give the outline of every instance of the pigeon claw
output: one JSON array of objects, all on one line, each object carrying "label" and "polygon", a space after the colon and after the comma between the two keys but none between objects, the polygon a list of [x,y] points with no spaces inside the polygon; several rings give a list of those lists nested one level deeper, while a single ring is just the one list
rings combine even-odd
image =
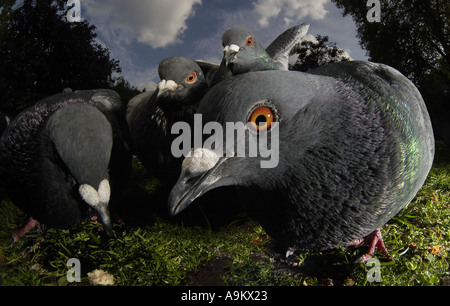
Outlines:
[{"label": "pigeon claw", "polygon": [[380,252],[386,256],[386,261],[392,261],[393,259],[389,254],[387,249],[383,241],[382,236],[380,229],[377,229],[369,235],[364,238],[356,240],[347,244],[347,246],[357,246],[363,244],[370,246],[366,253],[359,258],[355,263],[364,263],[371,259],[376,250],[380,251]]},{"label": "pigeon claw", "polygon": [[25,225],[20,229],[12,235],[12,242],[16,242],[23,236],[28,233],[31,229],[36,228],[40,233],[41,227],[40,223],[36,220],[34,218],[30,217],[27,221]]},{"label": "pigeon claw", "polygon": [[296,249],[292,247],[289,247],[286,251],[286,255],[285,253],[286,258],[288,258],[292,255],[294,254]]}]

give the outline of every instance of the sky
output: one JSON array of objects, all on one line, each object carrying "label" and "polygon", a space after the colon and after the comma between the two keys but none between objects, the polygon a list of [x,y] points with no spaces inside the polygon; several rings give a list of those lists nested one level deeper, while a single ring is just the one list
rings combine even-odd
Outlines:
[{"label": "sky", "polygon": [[[183,56],[196,60],[202,60],[214,63],[220,63],[223,48],[221,41],[222,34],[228,29],[236,27],[244,27],[250,29],[265,48],[280,34],[292,26],[307,22],[311,24],[306,38],[312,39],[317,34],[329,36],[330,40],[346,51],[353,60],[366,60],[365,51],[360,48],[356,35],[356,28],[350,16],[342,17],[341,11],[329,0],[80,0],[81,18],[96,26],[97,40],[110,50],[112,58],[119,60],[124,78],[137,88],[151,90],[159,81],[157,70],[159,62],[168,57],[175,56]],[[20,6],[21,0],[17,0],[16,6]]]},{"label": "sky", "polygon": [[97,27],[98,41],[111,51],[111,56],[119,61],[122,68],[122,74],[130,84],[140,89],[151,90],[159,80],[157,69],[159,62],[168,57],[175,56],[184,56],[192,59],[219,63],[222,57],[221,35],[228,29],[236,27],[244,27],[250,29],[262,44],[266,47],[280,34],[292,26],[306,22],[311,24],[308,33],[309,39],[318,34],[329,36],[330,40],[346,51],[355,60],[367,60],[365,53],[359,45],[356,36],[356,27],[350,16],[342,17],[341,11],[329,0],[157,0],[80,0],[81,17]]}]

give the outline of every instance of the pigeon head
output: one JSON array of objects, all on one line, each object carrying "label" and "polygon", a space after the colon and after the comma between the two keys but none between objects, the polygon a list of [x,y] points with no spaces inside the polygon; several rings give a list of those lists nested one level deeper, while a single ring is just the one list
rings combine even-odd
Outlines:
[{"label": "pigeon head", "polygon": [[275,64],[272,59],[267,53],[255,36],[250,30],[243,28],[234,28],[226,31],[222,37],[222,42],[224,49],[223,64],[230,69],[233,75],[241,74],[250,71],[269,70],[275,68]]},{"label": "pigeon head", "polygon": [[206,80],[201,68],[195,61],[184,57],[171,57],[164,60],[159,64],[158,71],[161,81],[157,86],[159,91],[158,95],[165,95],[183,100],[183,97],[196,95],[196,93],[200,94],[204,94],[206,87]]},{"label": "pigeon head", "polygon": [[49,157],[50,162],[65,173],[66,177],[71,177],[78,186],[78,190],[82,199],[99,213],[105,226],[106,231],[110,233],[112,228],[110,219],[108,206],[110,197],[110,189],[108,177],[108,170],[113,142],[111,125],[104,115],[95,107],[87,104],[79,103],[72,103],[64,106],[55,112],[46,123],[46,130],[51,143]]},{"label": "pigeon head", "polygon": [[[277,132],[282,131],[284,124],[292,121],[292,115],[309,102],[300,97],[297,99],[298,103],[285,103],[294,99],[283,92],[269,90],[283,81],[276,77],[266,84],[261,84],[261,72],[240,75],[225,80],[210,90],[199,105],[198,111],[202,116],[203,123],[218,122],[227,131],[226,123],[238,123],[241,127],[245,126],[243,132],[238,132],[238,137],[234,138],[232,143],[228,143],[225,133],[214,134],[220,139],[208,139],[222,147],[206,148],[196,148],[183,162],[181,175],[170,196],[169,204],[172,215],[179,213],[198,197],[210,190],[218,187],[231,185],[240,186],[264,186],[269,182],[264,179],[270,177],[276,182],[275,174],[282,176],[283,163],[274,162],[274,167],[263,167],[265,161],[273,157],[257,153],[255,157],[249,157],[249,143],[258,144],[258,151],[260,151],[261,135],[267,137],[264,142],[273,144],[283,136]],[[259,90],[246,90],[258,86]],[[240,152],[236,151],[241,147],[245,148]],[[304,124],[309,121],[299,121]],[[279,148],[270,147],[275,150]],[[280,144],[280,154],[282,149]]]}]

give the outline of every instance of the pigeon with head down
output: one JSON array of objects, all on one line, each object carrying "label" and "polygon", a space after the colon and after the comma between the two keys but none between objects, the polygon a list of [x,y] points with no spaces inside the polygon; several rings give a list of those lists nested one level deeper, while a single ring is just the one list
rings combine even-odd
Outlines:
[{"label": "pigeon with head down", "polygon": [[[434,138],[429,116],[421,95],[412,83],[396,70],[385,65],[365,62],[344,62],[326,65],[316,75],[292,71],[261,71],[238,75],[222,82],[210,90],[201,103],[198,110],[203,116],[203,122],[217,122],[224,126],[228,122],[251,122],[246,131],[246,142],[257,143],[259,135],[265,133],[268,143],[278,144],[278,161],[272,168],[261,166],[265,158],[260,154],[254,157],[231,154],[221,155],[211,148],[196,148],[191,156],[183,161],[181,175],[169,198],[169,206],[172,214],[178,214],[194,200],[210,190],[223,186],[235,186],[240,189],[245,208],[281,246],[288,248],[315,249],[322,250],[350,244],[366,237],[371,238],[372,246],[384,247],[378,229],[410,202],[423,184],[431,167],[434,154]],[[372,248],[361,260],[368,260],[373,254]],[[225,143],[228,149],[232,148],[224,135],[221,143]]]},{"label": "pigeon with head down", "polygon": [[[20,113],[10,124],[0,139],[0,177],[7,192],[14,204],[40,222],[52,227],[61,228],[72,228],[91,215],[90,207],[99,215],[107,233],[111,235],[112,227],[109,204],[120,197],[120,190],[127,178],[131,156],[126,148],[126,131],[121,130],[119,114],[121,104],[119,96],[111,90],[87,90],[53,95],[44,99]],[[14,236],[15,241],[33,225],[37,224],[34,220]]]}]

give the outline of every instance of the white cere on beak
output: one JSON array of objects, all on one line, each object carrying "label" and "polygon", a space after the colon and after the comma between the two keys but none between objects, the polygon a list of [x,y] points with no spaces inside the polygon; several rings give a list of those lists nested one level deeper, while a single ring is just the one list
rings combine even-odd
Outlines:
[{"label": "white cere on beak", "polygon": [[100,200],[100,202],[107,203],[109,203],[110,197],[111,192],[110,187],[109,181],[106,179],[104,179],[100,184],[99,186],[98,193]]},{"label": "white cere on beak", "polygon": [[228,66],[236,57],[240,49],[239,46],[235,45],[236,44],[233,44],[225,46],[224,51],[223,49],[224,54],[225,66]]},{"label": "white cere on beak", "polygon": [[83,200],[97,211],[102,219],[105,230],[108,235],[111,235],[112,231],[112,224],[108,207],[110,198],[110,185],[108,180],[104,178],[99,185],[98,191],[90,185],[86,184],[82,184],[79,188],[79,192]]},{"label": "white cere on beak", "polygon": [[239,52],[240,48],[240,47],[234,44],[229,45],[225,46],[225,47],[223,51],[223,52],[228,53],[232,52],[236,53]]},{"label": "white cere on beak", "polygon": [[90,185],[86,184],[82,184],[79,188],[79,192],[83,200],[93,208],[98,209],[99,205],[104,205],[108,203],[110,199],[110,188],[109,181],[106,179],[101,182],[99,186],[98,191]]},{"label": "white cere on beak", "polygon": [[167,80],[167,81],[163,79],[161,82],[159,82],[157,86],[159,90],[159,94],[158,95],[165,91],[174,91],[178,88],[178,84],[172,80]]},{"label": "white cere on beak", "polygon": [[213,151],[207,149],[201,148],[194,149],[196,150],[191,149],[191,151],[187,157],[183,160],[182,167],[183,171],[188,171],[192,174],[195,174],[205,172],[213,168],[220,159],[220,155],[219,155]]}]

